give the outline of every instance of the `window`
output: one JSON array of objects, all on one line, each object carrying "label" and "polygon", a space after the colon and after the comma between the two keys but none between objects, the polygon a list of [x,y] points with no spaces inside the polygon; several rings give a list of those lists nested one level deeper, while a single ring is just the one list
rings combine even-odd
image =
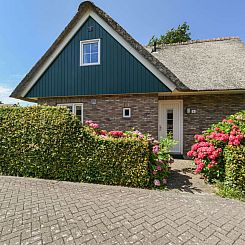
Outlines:
[{"label": "window", "polygon": [[131,118],[131,108],[123,108],[123,118]]},{"label": "window", "polygon": [[92,40],[80,41],[80,65],[83,66],[92,65],[96,65],[100,64],[100,39],[96,39]]},{"label": "window", "polygon": [[173,110],[167,110],[167,134],[173,134]]},{"label": "window", "polygon": [[63,106],[67,107],[70,111],[76,115],[79,120],[83,123],[83,104],[81,103],[77,103],[75,104],[59,104],[56,106]]}]

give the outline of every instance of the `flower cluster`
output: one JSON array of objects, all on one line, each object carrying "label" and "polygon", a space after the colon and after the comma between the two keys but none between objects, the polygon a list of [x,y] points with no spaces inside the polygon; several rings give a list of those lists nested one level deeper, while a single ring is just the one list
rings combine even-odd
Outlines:
[{"label": "flower cluster", "polygon": [[203,134],[194,136],[196,143],[192,145],[191,150],[187,154],[187,156],[193,158],[196,165],[197,166],[195,172],[204,174],[205,177],[210,178],[218,178],[224,174],[224,165],[223,152],[224,148],[228,145],[235,146],[245,143],[245,130],[244,126],[245,118],[245,114],[239,114],[239,113],[224,119],[218,124],[214,125],[210,128]]},{"label": "flower cluster", "polygon": [[121,137],[125,134],[121,131],[110,131],[109,134],[110,135],[114,137]]},{"label": "flower cluster", "polygon": [[194,137],[197,138],[202,141],[193,145],[190,151],[187,153],[188,157],[193,157],[194,159],[194,161],[197,166],[195,173],[198,173],[202,171],[202,170],[205,166],[205,162],[209,162],[207,166],[209,169],[216,165],[217,165],[217,159],[222,151],[222,149],[220,148],[215,148],[215,147],[212,143],[206,142],[205,137]]},{"label": "flower cluster", "polygon": [[94,129],[98,129],[99,128],[99,124],[95,123],[91,120],[87,120],[86,122],[85,120],[85,124]]},{"label": "flower cluster", "polygon": [[153,183],[155,187],[159,187],[164,186],[167,184],[167,178],[169,173],[170,165],[171,161],[164,161],[157,159],[154,163],[152,167],[152,171]]}]

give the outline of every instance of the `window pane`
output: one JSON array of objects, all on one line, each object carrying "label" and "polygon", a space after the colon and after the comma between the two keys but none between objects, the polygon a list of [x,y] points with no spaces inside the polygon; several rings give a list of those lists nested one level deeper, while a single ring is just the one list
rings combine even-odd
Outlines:
[{"label": "window pane", "polygon": [[83,44],[83,52],[84,54],[88,54],[91,53],[91,44]]},{"label": "window pane", "polygon": [[83,63],[86,64],[91,63],[91,55],[89,54],[84,54],[83,59]]},{"label": "window pane", "polygon": [[92,54],[91,55],[91,63],[98,63],[98,53],[94,53]]},{"label": "window pane", "polygon": [[129,109],[126,109],[125,112],[125,116],[129,116]]},{"label": "window pane", "polygon": [[91,43],[91,53],[98,53],[98,42],[94,43]]},{"label": "window pane", "polygon": [[81,115],[82,111],[82,110],[81,106],[76,106],[76,112],[75,112],[77,116],[80,115]]},{"label": "window pane", "polygon": [[82,106],[78,105],[76,105],[75,108],[75,114],[80,121],[82,121]]},{"label": "window pane", "polygon": [[173,110],[167,110],[167,134],[171,133],[172,135],[173,133]]}]

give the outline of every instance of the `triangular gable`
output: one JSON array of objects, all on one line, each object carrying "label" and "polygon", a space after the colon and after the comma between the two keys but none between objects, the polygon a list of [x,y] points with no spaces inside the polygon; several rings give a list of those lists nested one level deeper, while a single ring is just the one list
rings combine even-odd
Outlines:
[{"label": "triangular gable", "polygon": [[187,88],[179,81],[177,77],[155,58],[138,43],[121,27],[113,20],[100,9],[90,2],[85,2],[80,5],[78,13],[75,16],[51,47],[46,53],[32,69],[17,87],[14,91],[11,96],[17,98],[24,98],[28,92],[52,63],[65,47],[82,26],[89,17],[91,17],[105,29],[111,35],[127,50],[139,61],[148,69],[165,85],[172,91],[177,88],[183,89]]}]

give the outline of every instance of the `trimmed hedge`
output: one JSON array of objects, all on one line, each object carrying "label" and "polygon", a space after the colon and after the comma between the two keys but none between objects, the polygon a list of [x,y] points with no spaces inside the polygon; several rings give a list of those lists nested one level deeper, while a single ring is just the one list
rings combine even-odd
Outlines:
[{"label": "trimmed hedge", "polygon": [[224,152],[225,162],[226,160],[225,171],[225,184],[231,187],[235,187],[235,188],[239,189],[245,193],[245,147],[244,145],[241,145],[237,146],[227,146]]},{"label": "trimmed hedge", "polygon": [[79,167],[79,150],[78,152],[79,144],[78,138],[80,134],[80,123],[66,108],[41,106],[35,106],[31,107],[9,107],[0,109],[0,172],[5,175],[23,176],[53,179],[77,181],[79,178],[77,171]]},{"label": "trimmed hedge", "polygon": [[85,127],[82,131],[81,140],[83,146],[81,149],[81,153],[83,161],[83,171],[81,171],[81,180],[87,182],[99,183],[115,185],[119,185],[139,187],[149,186],[149,173],[148,168],[150,153],[149,144],[146,140],[127,138],[102,138],[99,136],[93,134],[93,130]]},{"label": "trimmed hedge", "polygon": [[79,120],[64,107],[36,106],[30,107],[18,107],[0,108],[0,172],[5,175],[23,176],[62,180],[77,181],[85,181],[89,182],[140,187],[148,185],[150,176],[148,164],[151,153],[148,141],[144,139],[124,138],[112,139],[104,139],[96,135],[87,127],[81,127]]}]

